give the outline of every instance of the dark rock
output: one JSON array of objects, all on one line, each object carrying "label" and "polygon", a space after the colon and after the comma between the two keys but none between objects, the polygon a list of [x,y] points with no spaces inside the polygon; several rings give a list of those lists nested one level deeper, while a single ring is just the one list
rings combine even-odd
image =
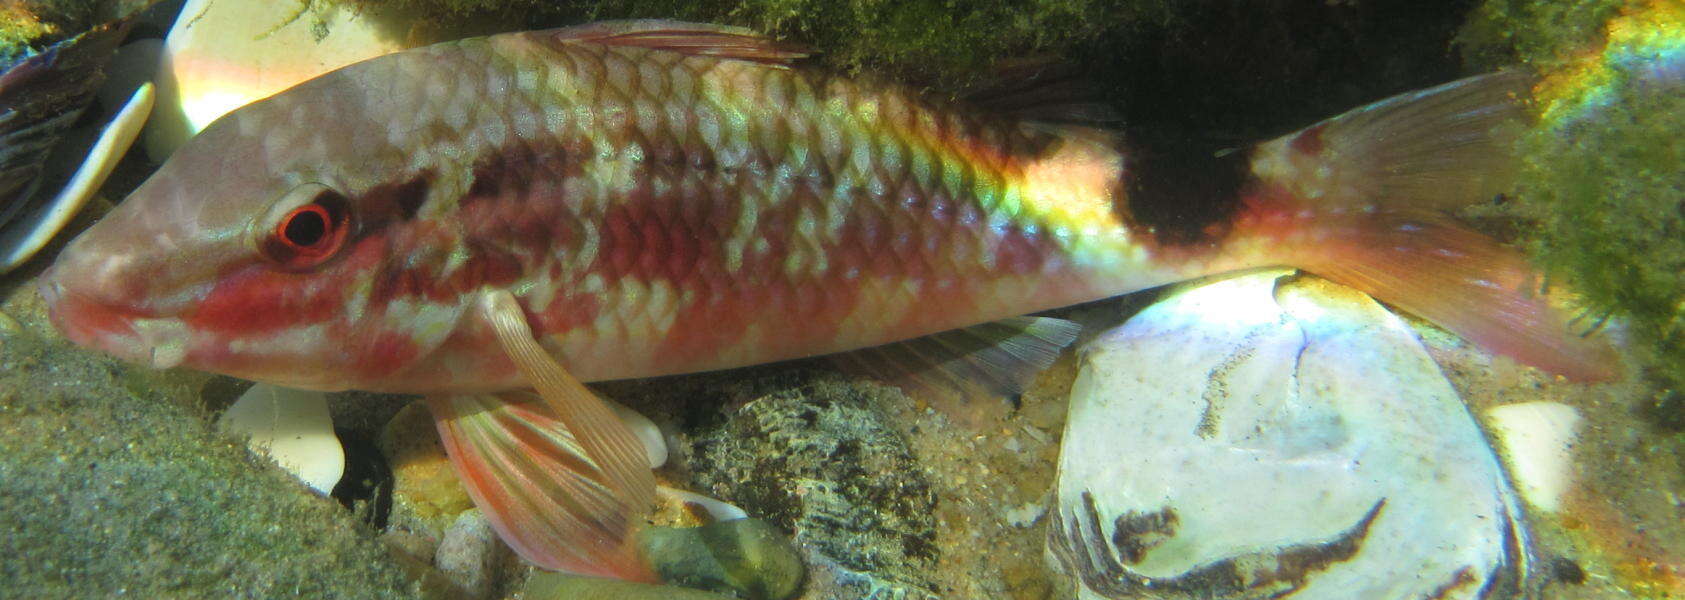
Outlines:
[{"label": "dark rock", "polygon": [[[861,585],[926,590],[932,587],[929,572],[941,555],[936,545],[936,500],[925,474],[914,461],[904,441],[883,423],[880,414],[872,408],[882,395],[894,393],[888,388],[869,383],[853,383],[834,375],[812,375],[805,385],[784,387],[757,397],[734,408],[726,407],[724,421],[698,430],[678,448],[691,470],[698,489],[744,507],[749,513],[795,533],[795,540],[821,564],[831,563],[850,572],[872,574]],[[838,581],[862,579],[838,577]]]}]

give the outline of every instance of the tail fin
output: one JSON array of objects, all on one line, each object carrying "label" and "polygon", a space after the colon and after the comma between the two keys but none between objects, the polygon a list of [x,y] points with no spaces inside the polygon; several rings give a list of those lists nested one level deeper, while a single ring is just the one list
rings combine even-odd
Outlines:
[{"label": "tail fin", "polygon": [[1520,254],[1451,221],[1445,211],[1492,198],[1510,183],[1514,169],[1514,142],[1521,131],[1530,76],[1517,72],[1503,72],[1466,79],[1373,103],[1256,147],[1251,156],[1253,177],[1235,233],[1264,241],[1274,258],[1360,290],[1450,330],[1495,353],[1576,380],[1605,380],[1615,376],[1614,354],[1603,341],[1571,335],[1567,319],[1540,294],[1536,274]]}]

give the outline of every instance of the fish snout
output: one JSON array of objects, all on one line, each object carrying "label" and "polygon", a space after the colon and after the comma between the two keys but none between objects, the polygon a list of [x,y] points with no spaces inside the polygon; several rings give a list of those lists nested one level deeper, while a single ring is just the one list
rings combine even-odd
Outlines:
[{"label": "fish snout", "polygon": [[126,272],[107,261],[90,261],[79,257],[68,250],[41,278],[37,287],[47,306],[49,320],[58,331],[75,344],[105,352],[124,360],[152,365],[157,368],[167,368],[180,363],[185,353],[189,336],[185,324],[178,319],[160,315],[137,302],[142,296],[135,293],[136,284]]}]

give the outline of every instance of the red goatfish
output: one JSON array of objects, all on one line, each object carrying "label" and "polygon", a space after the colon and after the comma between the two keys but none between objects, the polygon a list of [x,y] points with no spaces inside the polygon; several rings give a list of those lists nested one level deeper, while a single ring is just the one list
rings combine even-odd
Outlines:
[{"label": "red goatfish", "polygon": [[[925,360],[1006,388],[1049,362],[1076,334],[1068,321],[1018,316],[1228,271],[1286,264],[1350,285],[1519,361],[1575,379],[1607,378],[1612,371],[1603,345],[1568,335],[1565,322],[1530,292],[1528,264],[1488,239],[1452,224],[1441,212],[1490,197],[1510,160],[1504,125],[1519,118],[1529,78],[1512,72],[1480,76],[1378,102],[1244,151],[1194,161],[1133,151],[1117,135],[1081,121],[1093,106],[1042,92],[949,102],[888,83],[850,80],[802,66],[803,51],[733,28],[662,21],[631,21],[467,39],[379,57],[337,70],[230,113],[204,130],[110,214],[67,247],[41,284],[55,325],[74,342],[158,367],[180,365],[299,388],[425,393],[459,474],[505,540],[526,558],[546,568],[634,579],[651,577],[629,540],[655,492],[641,447],[581,381],[686,373],[875,348],[873,363]],[[1192,198],[1230,208],[1191,223],[1147,219],[1141,207]]]}]

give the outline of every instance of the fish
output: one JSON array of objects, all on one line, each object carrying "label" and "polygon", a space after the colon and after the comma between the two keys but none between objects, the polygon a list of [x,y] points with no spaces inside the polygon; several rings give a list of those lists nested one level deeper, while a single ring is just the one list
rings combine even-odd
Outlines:
[{"label": "fish", "polygon": [[653,578],[633,542],[655,488],[640,446],[583,382],[689,373],[828,355],[860,368],[1009,389],[1047,365],[1078,333],[1070,321],[1023,315],[1213,275],[1284,264],[1344,283],[1524,363],[1579,380],[1607,379],[1615,369],[1602,341],[1570,335],[1522,256],[1449,220],[1444,212],[1493,197],[1512,165],[1510,125],[1523,117],[1530,77],[1516,71],[1482,75],[1379,101],[1249,148],[1201,153],[1135,147],[1077,87],[1025,80],[956,100],[889,81],[841,75],[812,66],[808,50],[734,27],[646,19],[493,35],[416,48],[345,66],[234,111],[211,123],[110,213],[64,248],[39,284],[54,326],[74,343],[157,368],[183,366],[292,387],[424,394],[457,472],[502,537],[522,556],[543,568],[632,580]]}]

